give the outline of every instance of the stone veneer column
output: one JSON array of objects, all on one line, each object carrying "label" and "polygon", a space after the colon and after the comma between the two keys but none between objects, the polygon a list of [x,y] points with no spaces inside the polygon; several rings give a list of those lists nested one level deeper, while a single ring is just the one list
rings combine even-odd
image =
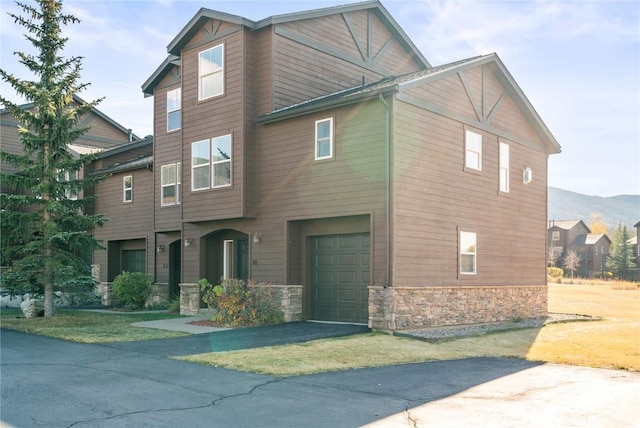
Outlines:
[{"label": "stone veneer column", "polygon": [[179,284],[180,290],[180,315],[198,316],[200,307],[200,288],[198,284],[188,283]]},{"label": "stone veneer column", "polygon": [[260,284],[253,284],[249,287],[267,287],[271,289],[273,293],[273,303],[284,312],[284,322],[301,321],[302,319],[302,299],[303,285],[282,285]]}]

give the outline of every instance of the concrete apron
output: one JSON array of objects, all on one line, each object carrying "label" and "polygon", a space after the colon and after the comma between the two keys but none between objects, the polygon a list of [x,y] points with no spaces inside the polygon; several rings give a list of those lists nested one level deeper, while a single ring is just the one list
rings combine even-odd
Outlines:
[{"label": "concrete apron", "polygon": [[419,427],[456,427],[471,426],[475,428],[486,427],[607,427],[640,426],[640,373],[615,370],[545,364],[514,373],[479,385],[450,396],[415,407],[366,425],[370,428]]}]

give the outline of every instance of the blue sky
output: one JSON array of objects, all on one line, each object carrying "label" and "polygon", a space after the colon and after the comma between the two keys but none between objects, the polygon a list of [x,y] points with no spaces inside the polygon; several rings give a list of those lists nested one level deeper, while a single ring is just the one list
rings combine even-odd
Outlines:
[{"label": "blue sky", "polygon": [[[640,194],[640,2],[632,1],[425,1],[388,0],[381,2],[433,66],[496,51],[562,147],[563,153],[549,157],[549,185],[590,195],[611,196],[622,194]],[[170,1],[78,1],[66,0],[63,10],[81,19],[81,23],[65,27],[65,34],[69,39],[64,56],[84,56],[82,81],[91,83],[89,89],[79,95],[88,100],[107,97],[97,108],[141,137],[152,133],[152,99],[143,97],[141,86],[166,56],[166,47],[199,9],[203,7],[258,20],[275,15],[343,4],[351,1]],[[21,77],[31,77],[12,52],[17,51],[33,52],[32,46],[23,39],[24,29],[14,24],[7,13],[20,11],[13,1],[0,0],[0,67]],[[2,94],[18,102],[4,81],[0,82]]]}]

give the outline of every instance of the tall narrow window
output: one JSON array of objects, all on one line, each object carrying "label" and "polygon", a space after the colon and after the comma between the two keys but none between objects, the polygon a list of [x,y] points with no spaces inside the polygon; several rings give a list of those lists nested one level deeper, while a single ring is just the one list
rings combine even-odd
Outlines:
[{"label": "tall narrow window", "polygon": [[181,196],[182,192],[181,185],[181,162],[177,162],[179,163],[176,163],[176,184],[177,182],[176,189],[176,204],[180,204],[181,202]]},{"label": "tall narrow window", "polygon": [[167,92],[167,130],[168,132],[180,129],[181,125],[181,88],[176,88],[178,89],[171,90]]},{"label": "tall narrow window", "polygon": [[[65,181],[69,182],[78,180],[78,171],[66,171],[65,174]],[[65,192],[65,194],[66,198],[72,200],[77,200],[78,196],[77,192],[75,192],[69,189],[68,188]]]},{"label": "tall narrow window", "polygon": [[231,278],[233,274],[233,258],[234,240],[224,240],[223,245],[223,277],[226,279]]},{"label": "tall narrow window", "polygon": [[202,100],[219,95],[224,94],[224,52],[223,45],[219,45],[205,51],[199,53],[198,71],[199,75],[199,100]]},{"label": "tall narrow window", "polygon": [[467,130],[465,133],[465,167],[476,170],[482,170],[482,136],[474,132]]},{"label": "tall narrow window", "polygon": [[469,275],[476,274],[477,256],[476,233],[460,231],[459,241],[460,239],[460,252],[460,274]]},{"label": "tall narrow window", "polygon": [[213,172],[212,176],[213,178],[212,187],[220,187],[229,186],[231,183],[231,170],[232,146],[231,135],[226,135],[212,139],[212,155],[211,159]]},{"label": "tall narrow window", "polygon": [[329,118],[327,119],[319,120],[315,122],[315,159],[317,160],[333,158],[333,118]]},{"label": "tall narrow window", "polygon": [[170,164],[161,166],[161,206],[175,205],[178,201],[177,177],[176,164]]},{"label": "tall narrow window", "polygon": [[123,179],[123,202],[132,202],[133,198],[133,180],[132,176],[125,176]]},{"label": "tall narrow window", "polygon": [[499,173],[499,190],[502,192],[508,193],[510,189],[509,178],[509,162],[509,145],[500,141],[499,146],[499,160],[500,164]]},{"label": "tall narrow window", "polygon": [[196,190],[209,189],[211,181],[210,174],[210,140],[204,140],[192,143],[192,154],[191,158],[192,172],[192,190]]}]

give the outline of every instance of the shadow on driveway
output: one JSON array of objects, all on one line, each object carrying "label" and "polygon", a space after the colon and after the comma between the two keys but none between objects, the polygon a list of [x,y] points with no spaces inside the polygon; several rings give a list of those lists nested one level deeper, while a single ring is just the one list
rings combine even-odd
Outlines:
[{"label": "shadow on driveway", "polygon": [[184,337],[134,342],[125,342],[106,344],[104,346],[146,354],[165,356],[180,356],[211,352],[218,352],[306,342],[318,339],[346,336],[356,334],[370,332],[369,327],[362,325],[317,323],[313,322],[294,322],[267,326],[243,328],[193,335]]}]

